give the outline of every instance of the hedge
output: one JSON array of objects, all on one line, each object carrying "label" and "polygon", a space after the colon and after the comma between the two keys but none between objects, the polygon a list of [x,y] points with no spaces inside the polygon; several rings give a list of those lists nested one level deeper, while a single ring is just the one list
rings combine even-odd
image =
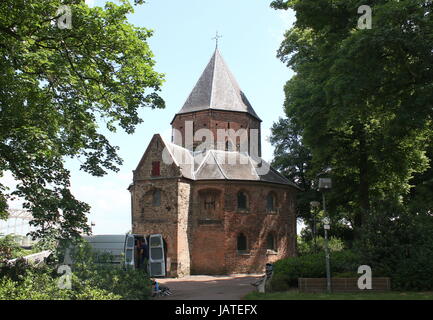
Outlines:
[{"label": "hedge", "polygon": [[[284,291],[298,286],[298,278],[302,277],[321,278],[326,277],[326,265],[325,254],[322,252],[315,254],[307,255],[287,258],[277,261],[274,265],[274,273],[272,278],[271,285],[273,291]],[[349,273],[356,272],[359,266],[361,265],[359,256],[353,252],[346,249],[345,251],[333,252],[330,258],[331,271],[333,276],[343,273]]]}]

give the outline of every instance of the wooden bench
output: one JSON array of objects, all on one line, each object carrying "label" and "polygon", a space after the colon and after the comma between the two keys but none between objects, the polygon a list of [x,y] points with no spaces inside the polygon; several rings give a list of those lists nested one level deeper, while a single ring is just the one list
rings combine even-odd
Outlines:
[{"label": "wooden bench", "polygon": [[[391,290],[390,278],[384,277],[372,277],[372,289],[366,289],[362,290],[358,288],[358,278],[331,278],[331,292],[337,293],[358,292],[382,292]],[[326,283],[327,278],[298,278],[298,284],[299,292],[310,293],[322,293],[326,292],[327,287]]]}]

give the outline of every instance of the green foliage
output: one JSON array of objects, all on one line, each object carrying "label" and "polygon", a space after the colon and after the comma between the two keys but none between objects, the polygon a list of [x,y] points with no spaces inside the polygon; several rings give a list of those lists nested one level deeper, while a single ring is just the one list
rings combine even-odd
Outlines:
[{"label": "green foliage", "polygon": [[373,213],[368,218],[368,223],[363,229],[362,236],[360,240],[356,243],[356,247],[366,263],[372,267],[373,275],[382,274],[390,277],[393,288],[399,290],[433,290],[433,242],[433,216],[429,213],[412,213],[399,205],[391,206],[386,203],[375,208]]},{"label": "green foliage", "polygon": [[[433,78],[433,18],[433,1],[415,0],[391,1],[385,0],[361,2],[357,0],[274,0],[271,5],[275,9],[294,9],[297,19],[295,25],[287,31],[278,53],[279,58],[295,71],[296,75],[285,84],[285,106],[286,117],[274,125],[272,142],[276,147],[275,162],[289,176],[301,175],[313,179],[317,173],[328,167],[332,168],[333,189],[327,196],[327,206],[332,220],[331,233],[338,225],[337,236],[345,240],[349,239],[347,226],[354,231],[356,241],[352,244],[364,262],[372,267],[374,275],[388,275],[395,289],[431,290],[433,267],[432,241],[433,179],[433,128],[432,124]],[[302,240],[307,243],[312,237],[312,216],[307,205],[310,198],[318,198],[308,186],[304,195],[300,195],[300,216],[310,228],[302,234]],[[360,5],[372,6],[373,16],[373,29],[357,29],[357,10]],[[300,250],[308,253],[309,247],[301,243]],[[309,152],[300,153],[300,147]]]},{"label": "green foliage", "polygon": [[72,268],[71,289],[59,289],[58,284],[61,275],[57,273],[57,264],[36,268],[19,260],[15,266],[4,267],[0,268],[0,300],[6,299],[33,300],[55,300],[59,299],[72,300],[142,300],[150,298],[151,282],[146,272],[142,270],[124,269],[109,264],[111,257],[94,253],[86,242],[77,245],[74,255],[75,263]]},{"label": "green foliage", "polygon": [[[99,128],[101,124],[114,133],[118,127],[131,134],[142,120],[139,115],[140,107],[163,108],[164,103],[158,92],[163,82],[163,75],[154,71],[153,55],[147,43],[153,31],[133,26],[127,22],[127,15],[133,12],[133,6],[126,0],[106,3],[104,8],[87,6],[83,0],[0,0],[0,176],[8,170],[19,183],[16,190],[10,193],[0,184],[0,218],[4,218],[7,198],[19,196],[24,199],[24,208],[32,212],[33,218],[30,224],[38,229],[32,236],[42,238],[54,232],[58,238],[78,237],[82,231],[88,232],[86,213],[91,209],[88,205],[76,199],[70,191],[70,173],[64,166],[64,158],[79,158],[82,170],[96,176],[103,176],[109,170],[117,171],[122,162],[117,153],[118,147],[111,145]],[[68,5],[72,12],[72,29],[59,29],[56,23],[59,16],[56,12],[60,5]],[[135,4],[142,4],[143,0],[136,0]]]},{"label": "green foliage", "polygon": [[73,255],[74,264],[72,270],[78,279],[90,285],[113,293],[120,296],[122,299],[133,300],[143,300],[149,297],[151,288],[150,284],[150,280],[145,270],[139,269],[125,269],[120,266],[118,267],[114,266],[110,263],[112,258],[110,255],[97,253],[90,248],[89,244],[84,242],[76,246]]},{"label": "green foliage", "polygon": [[[321,278],[326,277],[326,273],[325,256],[324,252],[320,252],[320,253],[288,258],[277,261],[274,265],[274,274],[271,282],[272,290],[277,291],[283,291],[298,286],[298,278],[302,277]],[[345,251],[333,252],[330,257],[332,274],[336,273],[356,271],[361,264],[359,256],[353,252],[346,249]]]},{"label": "green foliage", "polygon": [[312,182],[314,178],[311,168],[311,152],[307,146],[302,142],[302,132],[299,126],[293,121],[286,118],[284,119],[280,118],[278,122],[274,123],[271,129],[272,134],[270,139],[271,144],[275,147],[274,152],[274,158],[271,165],[278,170],[289,179],[297,184],[303,191],[297,193],[297,217],[301,219],[306,223],[311,226],[310,202],[318,198],[319,196],[318,192],[312,188]]},{"label": "green foliage", "polygon": [[433,293],[431,292],[374,292],[345,293],[300,293],[296,290],[293,290],[285,292],[275,292],[267,293],[251,292],[244,297],[245,300],[429,300],[433,300]]},{"label": "green foliage", "polygon": [[50,271],[46,270],[42,273],[39,269],[37,272],[30,268],[26,270],[24,274],[20,277],[19,281],[14,281],[8,277],[0,278],[0,300],[119,300],[121,297],[107,290],[101,289],[89,283],[82,282],[74,275],[72,278],[72,290],[64,289],[59,289],[58,284],[58,278],[52,275]]},{"label": "green foliage", "polygon": [[[325,248],[325,242],[324,238],[320,236],[316,238],[316,243],[312,240],[306,241],[302,239],[302,238],[298,236],[297,249],[298,254],[302,256],[312,254],[319,252],[323,252]],[[328,247],[331,252],[335,252],[342,251],[345,247],[344,242],[340,239],[336,237],[330,237],[328,240]]]},{"label": "green foliage", "polygon": [[342,272],[333,274],[333,278],[358,278],[361,276],[355,271],[348,271],[346,272]]},{"label": "green foliage", "polygon": [[[286,127],[310,154],[311,160],[299,154],[296,148],[284,150],[287,139],[274,132],[277,156],[288,159],[287,163],[307,162],[305,176],[312,177],[326,167],[332,167],[333,189],[329,196],[329,212],[333,215],[332,220],[346,219],[358,234],[372,203],[383,200],[402,200],[410,191],[412,178],[428,169],[429,161],[425,151],[432,145],[432,129],[433,71],[430,66],[433,62],[433,35],[432,2],[423,0],[397,1],[369,1],[361,3],[357,0],[322,0],[288,1],[278,0],[271,3],[275,9],[295,9],[297,20],[295,25],[287,31],[277,56],[297,73],[285,86],[285,110],[288,120],[280,120],[280,133]],[[362,3],[373,7],[373,29],[357,30],[357,9]],[[277,146],[283,146],[282,154]],[[295,124],[296,132],[290,128]]]},{"label": "green foliage", "polygon": [[23,249],[19,246],[15,240],[13,235],[7,235],[3,237],[0,236],[0,266],[8,260],[24,256],[24,255],[33,253],[31,251]]}]

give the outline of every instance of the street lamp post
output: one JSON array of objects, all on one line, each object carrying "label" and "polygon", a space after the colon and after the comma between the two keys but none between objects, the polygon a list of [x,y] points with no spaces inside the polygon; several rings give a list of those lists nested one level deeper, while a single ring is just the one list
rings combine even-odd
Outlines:
[{"label": "street lamp post", "polygon": [[317,235],[316,224],[316,218],[317,210],[320,206],[320,202],[316,201],[310,201],[311,211],[313,211],[313,227],[312,229],[313,235],[314,251],[316,254],[317,250],[317,246],[316,239]]},{"label": "street lamp post", "polygon": [[326,268],[327,282],[327,292],[331,294],[331,280],[330,261],[330,257],[328,243],[328,235],[327,233],[330,228],[330,220],[328,216],[327,218],[326,211],[326,206],[325,191],[330,190],[332,186],[332,180],[329,178],[320,178],[319,181],[319,190],[322,191],[324,217],[323,221],[324,225],[325,247]]},{"label": "street lamp post", "polygon": [[331,284],[330,265],[330,257],[328,243],[328,236],[327,232],[330,228],[329,222],[329,218],[325,217],[323,220],[324,224],[324,228],[325,246],[325,251],[326,265],[327,285],[327,292],[330,293],[331,293]]}]

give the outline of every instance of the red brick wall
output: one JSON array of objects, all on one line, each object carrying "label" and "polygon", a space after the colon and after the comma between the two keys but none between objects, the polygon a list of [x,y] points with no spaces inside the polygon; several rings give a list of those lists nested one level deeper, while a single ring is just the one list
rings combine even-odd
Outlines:
[{"label": "red brick wall", "polygon": [[[162,234],[167,246],[167,257],[170,257],[171,263],[172,274],[177,274],[178,254],[178,218],[179,214],[178,203],[178,185],[180,170],[173,164],[167,165],[162,160],[162,153],[165,147],[159,137],[156,134],[152,139],[145,153],[133,175],[133,185],[130,189],[132,200],[132,206],[131,210],[132,218],[132,233],[144,235],[155,234]],[[156,177],[152,177],[152,163],[156,161],[160,161],[160,176]],[[155,190],[160,190],[160,205],[156,206],[152,202],[153,197],[152,195]]]},{"label": "red brick wall", "polygon": [[[231,182],[219,181],[217,182],[196,182],[194,188],[193,195],[195,202],[193,209],[191,225],[192,233],[191,269],[192,273],[210,273],[214,274],[263,272],[266,263],[275,261],[295,254],[296,230],[296,222],[294,202],[294,188],[257,182]],[[213,220],[208,224],[202,219],[206,217],[201,209],[200,202],[200,192],[207,189],[219,188],[222,192],[219,200],[221,205]],[[249,211],[238,211],[236,207],[238,189],[249,193]],[[277,212],[269,214],[266,210],[266,196],[271,190],[277,195]],[[248,249],[248,254],[241,254],[237,252],[237,236],[241,232],[247,237]],[[270,231],[276,237],[277,252],[267,252],[266,245],[266,239]]]},{"label": "red brick wall", "polygon": [[214,110],[205,110],[193,113],[176,115],[172,123],[172,128],[180,131],[182,135],[182,146],[186,147],[185,144],[185,121],[194,121],[194,132],[203,128],[210,129],[214,135],[215,141],[215,145],[218,143],[217,138],[217,129],[228,129],[229,124],[230,122],[230,129],[237,131],[240,129],[259,129],[258,145],[257,147],[259,156],[261,156],[260,135],[260,121],[246,113]]},{"label": "red brick wall", "polygon": [[[162,145],[153,139],[134,175],[134,184],[130,189],[132,196],[132,209],[133,233],[142,234],[161,233],[166,241],[168,248],[167,256],[171,258],[171,275],[204,274],[217,274],[263,272],[266,263],[290,256],[295,255],[296,238],[295,191],[293,187],[269,183],[249,181],[191,181],[176,177],[179,171],[171,165],[167,166],[161,162],[161,177],[154,177],[150,175],[152,162],[161,159]],[[248,196],[248,210],[237,210],[237,192],[242,189]],[[241,232],[247,237],[248,251],[244,254],[237,252],[237,236]],[[270,231],[276,236],[277,252],[266,252],[266,240]],[[276,212],[270,213],[266,210],[267,194],[272,191],[276,196]],[[203,205],[204,197],[210,194],[215,195],[215,209],[209,210]],[[152,203],[151,191],[156,189],[161,190],[161,205],[156,207]]]}]

